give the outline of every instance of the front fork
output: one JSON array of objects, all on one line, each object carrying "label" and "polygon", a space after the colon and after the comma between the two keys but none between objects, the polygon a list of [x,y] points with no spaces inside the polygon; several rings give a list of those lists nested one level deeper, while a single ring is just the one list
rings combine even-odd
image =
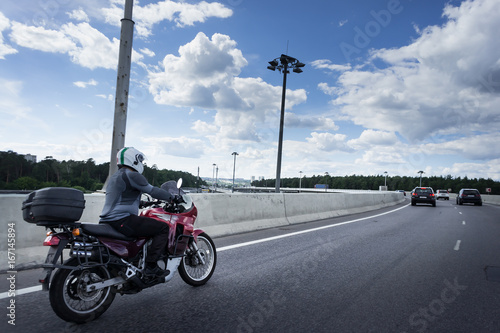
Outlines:
[{"label": "front fork", "polygon": [[190,245],[191,250],[195,255],[201,263],[203,265],[205,265],[205,259],[203,255],[201,253],[199,249],[195,240],[193,240]]}]

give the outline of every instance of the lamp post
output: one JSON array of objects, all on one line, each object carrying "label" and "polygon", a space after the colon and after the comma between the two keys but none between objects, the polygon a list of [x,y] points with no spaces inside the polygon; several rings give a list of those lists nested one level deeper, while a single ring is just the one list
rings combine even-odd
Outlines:
[{"label": "lamp post", "polygon": [[302,173],[304,172],[300,171],[299,172],[300,176],[299,181],[299,192],[301,192],[301,185]]},{"label": "lamp post", "polygon": [[327,192],[328,188],[328,180],[327,176],[329,176],[329,172],[325,172],[325,184],[326,182],[325,187],[325,192]]},{"label": "lamp post", "polygon": [[237,152],[233,152],[232,155],[234,156],[233,171],[233,182],[232,191],[234,194],[234,190],[235,176],[235,170],[236,156],[240,155]]},{"label": "lamp post", "polygon": [[301,73],[303,69],[300,69],[306,65],[294,58],[283,54],[279,57],[269,62],[270,66],[266,67],[270,70],[274,71],[277,69],[283,73],[283,78],[282,97],[281,104],[280,125],[278,146],[277,167],[276,175],[275,192],[280,194],[280,180],[281,166],[282,150],[283,138],[284,116],[285,106],[286,88],[286,84],[287,74],[289,73],[288,69],[292,68],[294,73]]},{"label": "lamp post", "polygon": [[215,169],[216,165],[217,164],[213,163],[213,179],[214,191],[215,193]]},{"label": "lamp post", "polygon": [[384,186],[386,189],[387,190],[386,180],[387,178],[387,173],[389,172],[385,171],[384,170],[385,178]]},{"label": "lamp post", "polygon": [[421,174],[420,175],[420,185],[419,185],[421,188],[422,184],[422,174],[426,172],[423,171],[418,171],[417,173]]},{"label": "lamp post", "polygon": [[217,165],[216,167],[216,171],[215,186],[215,192],[216,192],[218,180],[218,169],[219,169]]}]

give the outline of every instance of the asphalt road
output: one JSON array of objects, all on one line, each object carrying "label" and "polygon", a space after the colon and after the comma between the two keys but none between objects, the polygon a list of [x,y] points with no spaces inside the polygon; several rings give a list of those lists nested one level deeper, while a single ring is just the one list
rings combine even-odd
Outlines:
[{"label": "asphalt road", "polygon": [[[405,204],[373,212],[216,239],[216,245],[219,251],[216,272],[207,285],[196,288],[188,286],[177,276],[167,284],[159,285],[135,295],[118,296],[105,314],[96,321],[83,325],[70,324],[59,319],[51,310],[46,292],[38,291],[1,299],[0,332],[300,332],[500,332],[500,206],[485,205],[481,207],[468,205],[458,206],[451,200],[438,202],[436,207],[420,205],[413,207]],[[37,285],[38,269],[16,273],[16,288],[20,290]],[[8,325],[9,301],[15,300],[15,326]],[[1,275],[0,293],[8,290],[7,275]]]}]

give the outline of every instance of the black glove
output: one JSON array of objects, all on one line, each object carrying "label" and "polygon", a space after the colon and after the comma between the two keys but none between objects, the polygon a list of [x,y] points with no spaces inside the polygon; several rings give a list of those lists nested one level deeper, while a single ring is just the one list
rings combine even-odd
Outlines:
[{"label": "black glove", "polygon": [[179,204],[185,202],[182,197],[183,196],[177,195],[175,195],[172,200],[172,202],[177,203],[175,204]]}]

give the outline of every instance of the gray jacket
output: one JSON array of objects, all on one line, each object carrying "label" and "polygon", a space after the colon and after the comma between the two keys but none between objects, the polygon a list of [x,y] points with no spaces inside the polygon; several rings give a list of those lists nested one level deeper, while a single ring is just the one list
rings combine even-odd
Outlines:
[{"label": "gray jacket", "polygon": [[106,194],[105,203],[100,218],[100,222],[107,222],[119,220],[130,215],[137,215],[138,213],[141,196],[142,192],[149,194],[154,198],[167,201],[171,200],[172,196],[169,192],[149,184],[147,180],[142,174],[123,167],[110,177],[106,190]]}]

